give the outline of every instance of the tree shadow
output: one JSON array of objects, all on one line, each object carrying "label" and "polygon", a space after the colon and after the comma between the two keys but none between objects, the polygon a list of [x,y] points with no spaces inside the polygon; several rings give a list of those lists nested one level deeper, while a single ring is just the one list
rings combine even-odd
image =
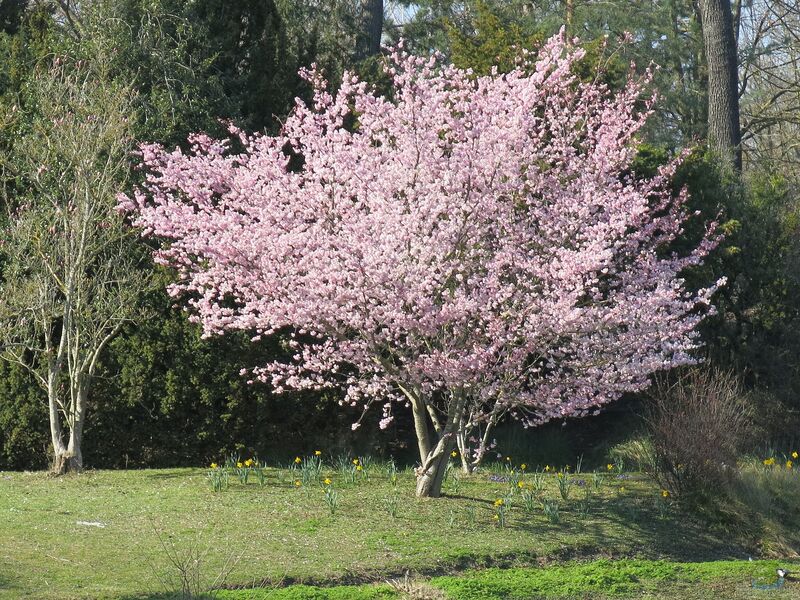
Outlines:
[{"label": "tree shadow", "polygon": [[[727,539],[687,513],[674,509],[663,515],[640,499],[628,498],[596,498],[589,513],[585,518],[575,508],[575,502],[563,513],[559,523],[543,523],[539,520],[531,522],[511,522],[511,528],[539,535],[564,533],[570,537],[581,536],[579,544],[565,545],[549,559],[558,560],[569,558],[600,556],[614,557],[613,549],[625,549],[615,557],[634,556],[641,558],[675,560],[686,562],[732,559],[745,559],[756,551],[742,543]],[[600,520],[593,519],[593,514],[602,515]]]}]

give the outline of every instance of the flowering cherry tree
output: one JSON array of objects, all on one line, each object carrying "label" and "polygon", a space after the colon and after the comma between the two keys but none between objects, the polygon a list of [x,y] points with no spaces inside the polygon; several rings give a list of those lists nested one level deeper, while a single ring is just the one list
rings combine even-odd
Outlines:
[{"label": "flowering cherry tree", "polygon": [[599,83],[580,83],[570,69],[583,54],[558,35],[511,73],[477,78],[434,57],[416,57],[396,49],[387,68],[394,84],[389,98],[380,96],[350,73],[334,95],[316,70],[305,73],[316,89],[311,105],[299,102],[278,136],[247,135],[231,126],[236,145],[194,134],[190,153],[147,144],[140,149],[148,177],[143,187],[119,200],[145,234],[167,240],[156,259],[176,268],[179,276],[170,293],[184,298],[207,336],[234,329],[253,331],[254,339],[285,330],[292,357],[255,368],[249,377],[270,383],[275,390],[343,388],[343,403],[366,409],[378,403],[385,428],[398,408],[412,409],[418,445],[417,495],[439,496],[445,465],[456,447],[466,470],[478,464],[490,445],[492,428],[508,414],[531,426],[556,418],[585,415],[629,392],[644,389],[652,372],[690,363],[699,342],[695,328],[709,311],[709,297],[720,282],[698,292],[686,291],[680,272],[701,262],[717,241],[712,223],[699,247],[681,256],[668,249],[686,219],[685,192],[673,194],[669,185],[679,158],[645,181],[630,173],[636,134],[648,116],[653,99],[643,99],[644,80],[633,79],[615,96]]}]

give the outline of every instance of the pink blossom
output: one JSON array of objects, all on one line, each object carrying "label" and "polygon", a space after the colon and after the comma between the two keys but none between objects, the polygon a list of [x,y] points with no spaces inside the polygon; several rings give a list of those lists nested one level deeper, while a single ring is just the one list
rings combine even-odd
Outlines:
[{"label": "pink blossom", "polygon": [[672,194],[670,184],[681,155],[648,180],[629,174],[639,131],[650,112],[654,99],[643,96],[645,81],[633,79],[615,96],[599,83],[583,84],[572,75],[571,66],[582,54],[557,36],[544,45],[535,64],[526,59],[511,73],[477,78],[434,57],[417,57],[396,49],[387,71],[394,81],[392,100],[377,95],[351,74],[345,74],[340,91],[331,95],[317,69],[302,73],[316,89],[310,106],[299,101],[278,136],[249,135],[230,126],[246,150],[234,154],[227,142],[195,134],[188,153],[147,144],[140,149],[148,178],[140,190],[119,200],[145,234],[167,241],[156,256],[180,274],[169,293],[183,297],[207,335],[242,329],[257,337],[293,327],[291,360],[271,362],[254,369],[253,376],[280,389],[344,389],[343,404],[408,403],[444,420],[455,417],[466,439],[473,435],[483,456],[488,442],[479,433],[508,414],[532,426],[554,418],[588,415],[627,392],[643,390],[653,372],[692,363],[700,341],[696,329],[719,282],[695,293],[686,289],[682,271],[699,265],[719,241],[713,222],[699,247],[682,256],[667,250],[684,225],[686,193]]}]

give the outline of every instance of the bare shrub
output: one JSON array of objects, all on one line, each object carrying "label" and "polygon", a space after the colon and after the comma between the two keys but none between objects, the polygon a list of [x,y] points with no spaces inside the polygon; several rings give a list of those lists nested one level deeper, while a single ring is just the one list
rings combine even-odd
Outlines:
[{"label": "bare shrub", "polygon": [[226,553],[227,558],[222,566],[215,569],[211,568],[210,554],[218,550],[213,540],[208,544],[202,544],[200,533],[192,539],[176,540],[174,536],[161,531],[151,519],[151,524],[160,545],[161,554],[156,558],[147,557],[151,571],[167,592],[182,600],[210,600],[217,597],[217,593],[224,585],[228,577],[235,568],[243,554]]},{"label": "bare shrub", "polygon": [[392,579],[387,582],[403,600],[445,600],[447,597],[444,592],[433,587],[422,580],[411,578],[408,571],[402,579]]},{"label": "bare shrub", "polygon": [[753,419],[752,404],[733,373],[707,367],[694,369],[671,382],[661,378],[653,386],[649,408],[646,418],[650,431],[652,446],[651,474],[660,486],[679,498],[696,500],[724,493],[735,474],[737,457],[750,436]]}]

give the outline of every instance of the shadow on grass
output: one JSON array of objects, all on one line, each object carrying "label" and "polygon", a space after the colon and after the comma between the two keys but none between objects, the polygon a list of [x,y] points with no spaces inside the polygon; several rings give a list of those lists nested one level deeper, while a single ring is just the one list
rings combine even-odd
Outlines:
[{"label": "shadow on grass", "polygon": [[[601,556],[610,557],[632,556],[690,562],[729,559],[744,559],[757,551],[728,540],[718,532],[711,531],[707,525],[674,507],[664,516],[644,500],[624,497],[596,499],[587,516],[583,517],[574,510],[574,501],[562,515],[562,523],[512,522],[510,528],[539,536],[564,534],[573,539],[577,536],[581,537],[581,543],[566,545],[560,550],[538,559],[539,563]],[[624,554],[615,554],[608,549],[625,548]],[[595,514],[602,515],[602,520],[596,522],[593,518]]]}]

